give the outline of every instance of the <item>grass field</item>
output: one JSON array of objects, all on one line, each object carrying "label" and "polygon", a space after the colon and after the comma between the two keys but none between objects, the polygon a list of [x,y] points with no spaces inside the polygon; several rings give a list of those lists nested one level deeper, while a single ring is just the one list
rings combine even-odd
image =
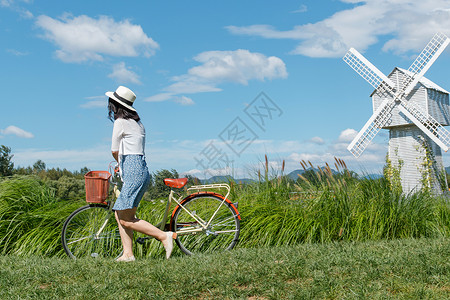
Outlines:
[{"label": "grass field", "polygon": [[[339,174],[332,173],[329,167],[314,173],[296,183],[276,174],[270,176],[268,160],[258,182],[243,185],[232,182],[231,200],[238,203],[242,219],[239,247],[227,253],[189,257],[182,255],[177,247],[170,261],[163,260],[164,251],[156,240],[135,247],[136,262],[128,264],[115,263],[113,259],[84,259],[73,261],[67,258],[62,249],[60,237],[63,222],[72,211],[86,203],[83,199],[71,200],[59,198],[48,184],[35,176],[15,176],[0,180],[0,299],[368,299],[450,299],[450,202],[447,196],[435,196],[425,190],[406,196],[387,179],[359,179],[354,177],[340,160],[336,160],[336,168],[341,170]],[[140,205],[138,216],[154,224],[159,222],[165,203],[151,199]]]},{"label": "grass field", "polygon": [[167,262],[161,256],[141,259],[132,263],[117,263],[112,260],[92,259],[74,261],[67,258],[32,256],[27,257],[10,255],[0,256],[0,299],[208,299],[404,299],[450,299],[450,239],[446,238],[353,242],[335,242],[319,244],[304,244],[295,246],[245,249],[236,249],[223,254],[203,255],[192,257],[176,255]]}]

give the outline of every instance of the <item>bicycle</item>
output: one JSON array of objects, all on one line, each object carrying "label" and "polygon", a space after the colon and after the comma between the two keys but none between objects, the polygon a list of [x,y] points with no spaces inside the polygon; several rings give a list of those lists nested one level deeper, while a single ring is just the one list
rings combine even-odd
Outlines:
[{"label": "bicycle", "polygon": [[[172,231],[177,233],[176,243],[182,252],[188,255],[197,253],[232,249],[238,242],[241,218],[237,208],[237,203],[232,203],[228,198],[231,189],[228,184],[217,184],[195,185],[186,189],[187,195],[180,194],[173,189],[183,189],[188,182],[188,178],[166,178],[163,183],[171,188],[161,222],[155,226],[164,231]],[[75,210],[65,221],[62,230],[61,239],[65,254],[74,259],[84,257],[119,257],[122,252],[122,246],[117,224],[112,207],[120,192],[117,186],[118,180],[117,170],[111,171],[111,166],[109,171],[91,171],[85,175],[87,194],[86,200],[88,204]],[[100,179],[103,185],[100,189],[101,197],[91,197],[88,193],[88,174],[93,175],[95,179]],[[114,186],[112,197],[108,199],[108,192],[110,183]],[[140,237],[135,241],[142,244],[151,237]],[[210,190],[227,190],[226,196]],[[169,217],[169,213],[172,201],[177,204]]]}]

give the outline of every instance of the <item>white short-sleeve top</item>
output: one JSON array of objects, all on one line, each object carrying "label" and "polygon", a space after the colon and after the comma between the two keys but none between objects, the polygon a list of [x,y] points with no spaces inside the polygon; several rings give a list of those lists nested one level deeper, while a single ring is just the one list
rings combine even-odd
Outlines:
[{"label": "white short-sleeve top", "polygon": [[143,125],[140,121],[136,122],[135,120],[131,119],[127,119],[118,118],[114,122],[111,151],[119,151],[119,155],[129,155],[131,154],[144,155],[145,145],[145,129]]}]

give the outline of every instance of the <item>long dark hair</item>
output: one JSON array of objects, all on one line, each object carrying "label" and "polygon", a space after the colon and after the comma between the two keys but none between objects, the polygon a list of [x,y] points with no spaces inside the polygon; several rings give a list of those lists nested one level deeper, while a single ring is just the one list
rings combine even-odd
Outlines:
[{"label": "long dark hair", "polygon": [[137,112],[129,109],[121,105],[117,102],[110,98],[109,97],[108,106],[108,117],[113,123],[116,119],[120,118],[125,119],[132,119],[136,121],[136,122],[140,121],[140,118]]}]

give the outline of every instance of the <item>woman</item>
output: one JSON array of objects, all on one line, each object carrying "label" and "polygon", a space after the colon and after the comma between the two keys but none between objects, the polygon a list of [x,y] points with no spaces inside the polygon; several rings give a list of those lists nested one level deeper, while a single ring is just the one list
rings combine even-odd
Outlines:
[{"label": "woman", "polygon": [[109,98],[108,108],[109,110],[109,119],[114,122],[111,151],[114,158],[119,164],[120,171],[123,183],[122,189],[120,195],[116,201],[113,208],[118,225],[123,247],[123,255],[116,260],[128,262],[136,260],[133,254],[132,244],[133,230],[152,236],[161,241],[166,251],[166,259],[170,257],[173,247],[173,238],[176,238],[176,234],[172,232],[164,232],[147,222],[139,219],[135,217],[136,210],[150,182],[150,177],[145,160],[144,152],[145,140],[145,130],[138,114],[132,106],[137,96],[129,89],[120,85],[115,92],[107,92],[106,94]]}]

